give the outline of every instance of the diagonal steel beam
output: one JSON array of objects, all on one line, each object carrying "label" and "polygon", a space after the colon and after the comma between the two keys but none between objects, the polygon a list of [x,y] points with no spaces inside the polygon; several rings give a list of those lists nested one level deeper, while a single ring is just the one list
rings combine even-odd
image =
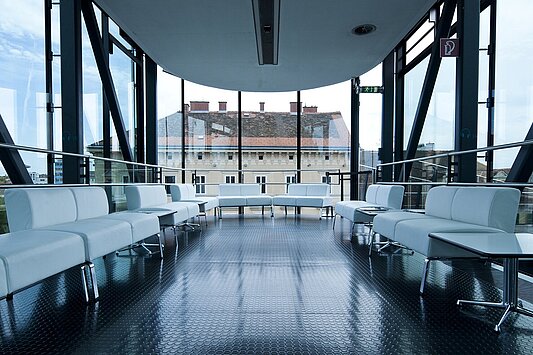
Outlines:
[{"label": "diagonal steel beam", "polygon": [[109,67],[106,63],[105,54],[101,37],[100,37],[98,25],[93,7],[92,0],[83,0],[81,3],[82,12],[98,69],[104,90],[106,98],[111,114],[124,160],[127,161],[133,161],[132,155],[123,118],[111,73]]},{"label": "diagonal steel beam", "polygon": [[[19,153],[18,150],[8,148],[0,147],[0,159],[10,179],[13,184],[34,184]],[[14,143],[7,127],[1,115],[0,116],[0,143],[9,144],[13,145]]]},{"label": "diagonal steel beam", "polygon": [[[533,145],[527,145],[521,147],[513,163],[509,173],[506,179],[507,182],[528,182],[530,178],[533,173]],[[533,140],[533,124],[532,124],[524,140]]]},{"label": "diagonal steel beam", "polygon": [[[440,50],[440,38],[444,38],[448,37],[450,30],[456,5],[456,0],[449,0],[445,2],[442,14],[438,24],[434,42],[431,50],[431,54],[422,89],[410,136],[408,143],[405,159],[413,159],[415,156],[425,121],[441,63]],[[408,163],[404,165],[403,172],[404,179],[407,180],[409,176],[412,167],[412,163]]]}]

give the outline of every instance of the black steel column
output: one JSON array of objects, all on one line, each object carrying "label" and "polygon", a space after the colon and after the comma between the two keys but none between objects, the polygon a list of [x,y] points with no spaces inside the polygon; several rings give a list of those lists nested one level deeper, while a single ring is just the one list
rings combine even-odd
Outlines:
[{"label": "black steel column", "polygon": [[359,170],[359,94],[358,89],[360,81],[359,77],[352,79],[351,86],[351,131],[350,154],[350,200],[358,200],[359,192],[358,184],[359,178],[358,174]]},{"label": "black steel column", "polygon": [[146,104],[145,108],[146,120],[146,163],[156,165],[158,164],[158,132],[157,109],[157,65],[149,56],[145,55],[145,98]]},{"label": "black steel column", "polygon": [[[382,101],[382,122],[380,158],[382,163],[388,163],[393,161],[393,131],[394,123],[393,119],[394,113],[394,50],[383,60],[382,67],[382,82],[383,86]],[[386,166],[382,168],[382,181],[393,181],[393,170],[392,166]]]},{"label": "black steel column", "polygon": [[182,122],[181,129],[182,135],[181,146],[182,144],[181,150],[182,152],[181,157],[182,179],[182,183],[186,183],[186,175],[185,170],[186,166],[186,123],[188,123],[188,113],[186,109],[185,98],[185,80],[181,78],[181,94],[182,116]]},{"label": "black steel column", "polygon": [[144,71],[143,62],[144,52],[137,46],[135,49],[135,55],[138,60],[134,65],[135,67],[135,84],[136,106],[136,161],[140,163],[145,163],[145,121],[144,90]]},{"label": "black steel column", "polygon": [[[53,92],[53,68],[52,70],[53,61],[51,20],[52,2],[51,0],[45,0],[44,4],[45,6],[44,11],[45,33],[45,80],[46,102],[47,150],[54,150],[54,115]],[[47,180],[48,184],[54,184],[55,179],[54,172],[54,154],[47,154]]]},{"label": "black steel column", "polygon": [[[61,55],[61,78],[62,124],[62,139],[63,151],[71,153],[83,154],[83,99],[82,76],[82,51],[81,47],[82,43],[81,28],[81,0],[60,1],[60,33]],[[82,183],[82,175],[79,158],[63,156],[63,183]]]},{"label": "black steel column", "polygon": [[[477,138],[479,63],[479,30],[480,6],[479,1],[459,0],[457,8],[458,17],[457,24],[457,35],[461,42],[461,53],[457,59],[456,76],[456,99],[455,122],[455,151],[477,149]],[[458,182],[476,182],[477,164],[477,154],[459,155],[456,176]]]},{"label": "black steel column", "polygon": [[243,166],[242,161],[242,92],[238,90],[238,154],[237,152],[238,160],[238,181],[239,183],[243,183],[243,174],[242,170]]},{"label": "black steel column", "polygon": [[301,92],[297,90],[297,114],[296,118],[297,118],[296,124],[297,144],[297,149],[296,153],[297,159],[297,183],[301,183],[302,182],[301,177],[301,161],[302,163],[301,154]]},{"label": "black steel column", "polygon": [[98,69],[107,102],[110,110],[122,155],[125,161],[133,161],[132,153],[130,147],[124,122],[114,84],[110,70],[104,59],[106,55],[104,51],[102,41],[91,0],[81,0],[81,8],[83,13],[88,35],[90,40],[94,56]]},{"label": "black steel column", "polygon": [[[487,146],[489,147],[494,145],[494,121],[495,113],[494,106],[495,102],[496,62],[496,35],[497,19],[496,14],[497,8],[497,4],[496,0],[494,0],[490,7],[490,22],[489,45],[488,51],[489,59],[488,93],[487,102],[488,121],[487,128]],[[486,178],[487,182],[493,182],[493,168],[494,152],[489,150],[486,154]]]},{"label": "black steel column", "polygon": [[[425,121],[430,102],[433,92],[441,62],[440,51],[440,38],[447,38],[449,34],[451,24],[455,10],[456,0],[449,0],[445,2],[441,18],[439,20],[435,37],[432,47],[428,66],[424,80],[419,101],[406,151],[405,159],[413,159],[415,156]],[[409,179],[412,164],[405,164],[402,171],[405,180]]]},{"label": "black steel column", "polygon": [[[394,161],[402,161],[404,158],[404,95],[405,91],[404,84],[404,74],[402,72],[405,67],[406,62],[405,55],[405,41],[402,41],[400,45],[396,50],[395,70],[396,76],[395,104],[394,121]],[[400,164],[394,166],[394,181],[401,181],[402,179],[401,175],[402,167]]]}]

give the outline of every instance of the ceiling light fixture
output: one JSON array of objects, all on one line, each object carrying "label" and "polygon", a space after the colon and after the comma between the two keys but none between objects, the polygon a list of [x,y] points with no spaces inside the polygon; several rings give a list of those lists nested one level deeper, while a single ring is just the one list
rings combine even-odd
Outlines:
[{"label": "ceiling light fixture", "polygon": [[354,27],[351,32],[355,35],[366,35],[376,30],[376,26],[371,24],[365,24]]}]

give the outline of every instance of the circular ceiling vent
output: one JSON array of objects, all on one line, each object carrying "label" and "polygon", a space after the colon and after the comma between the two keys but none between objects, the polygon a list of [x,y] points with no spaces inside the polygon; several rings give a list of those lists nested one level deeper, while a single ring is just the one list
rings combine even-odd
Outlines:
[{"label": "circular ceiling vent", "polygon": [[364,24],[355,27],[352,29],[352,33],[355,35],[365,35],[375,31],[376,30],[376,26],[371,24]]}]

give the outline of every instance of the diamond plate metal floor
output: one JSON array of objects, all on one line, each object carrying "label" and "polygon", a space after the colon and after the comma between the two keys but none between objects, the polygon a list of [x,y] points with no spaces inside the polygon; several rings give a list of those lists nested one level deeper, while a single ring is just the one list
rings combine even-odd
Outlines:
[{"label": "diamond plate metal floor", "polygon": [[[494,286],[498,273],[479,263],[478,267],[437,263],[430,270],[426,297],[419,297],[418,292],[423,256],[378,255],[368,258],[364,235],[348,242],[349,222],[338,219],[336,231],[331,230],[332,219],[318,220],[315,216],[263,218],[255,215],[238,218],[228,214],[220,221],[210,220],[210,226],[202,232],[180,236],[177,252],[172,237],[168,237],[163,262],[158,258],[109,256],[96,262],[101,299],[97,304],[83,305],[79,269],[72,269],[16,294],[12,301],[0,300],[0,353],[176,353],[199,354],[298,354],[383,353],[456,354],[465,353],[488,354],[528,354],[533,352],[533,319],[513,314],[499,335],[492,330],[502,310],[473,307],[458,308],[455,304],[457,298],[499,300],[501,292]],[[526,307],[533,308],[532,303],[524,302]]]}]

